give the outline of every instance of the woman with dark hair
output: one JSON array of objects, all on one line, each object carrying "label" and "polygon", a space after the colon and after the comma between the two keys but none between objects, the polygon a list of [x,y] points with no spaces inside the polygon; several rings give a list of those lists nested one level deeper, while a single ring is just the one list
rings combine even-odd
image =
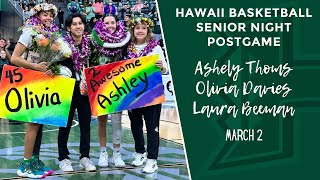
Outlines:
[{"label": "woman with dark hair", "polygon": [[[120,21],[112,14],[108,14],[103,16],[103,18],[97,22],[92,32],[97,35],[92,36],[94,37],[93,44],[96,48],[100,56],[99,59],[99,65],[106,64],[123,60],[124,54],[124,50],[126,45],[130,39],[130,33],[126,31],[124,24]],[[120,148],[122,130],[121,121],[122,112],[119,112],[111,114],[112,129],[112,133],[113,147],[114,149],[112,161],[116,167],[125,167],[125,164],[121,157]],[[107,115],[103,115],[98,117],[98,134],[101,152],[98,164],[101,167],[108,167],[108,154],[106,150],[106,139],[107,141],[106,133]],[[99,45],[103,43],[103,46]]]},{"label": "woman with dark hair", "polygon": [[[39,62],[39,55],[36,51],[37,47],[36,48],[33,42],[37,37],[42,36],[47,38],[60,29],[54,24],[53,20],[57,13],[57,8],[52,4],[43,3],[35,6],[30,12],[31,16],[26,22],[22,29],[22,33],[15,48],[11,58],[11,62],[16,65],[22,67],[39,71],[44,72],[48,75],[52,75],[52,73],[47,66],[47,62]],[[53,173],[53,170],[45,166],[39,158],[40,147],[41,143],[43,125],[38,124],[34,123],[28,123],[24,143],[24,159],[21,163],[19,168],[17,174],[22,177],[37,178],[42,178]],[[31,52],[33,55],[31,56]]]},{"label": "woman with dark hair", "polygon": [[71,78],[76,79],[76,83],[74,89],[68,120],[67,127],[60,127],[58,137],[59,165],[60,169],[66,172],[73,171],[72,164],[68,155],[70,154],[68,150],[67,145],[69,135],[75,111],[77,109],[79,125],[80,127],[80,167],[84,167],[86,171],[95,171],[96,169],[89,157],[90,145],[90,134],[91,112],[88,96],[80,94],[80,82],[82,77],[81,72],[83,71],[83,67],[88,67],[91,54],[90,46],[90,42],[84,33],[85,19],[80,13],[75,13],[68,16],[65,22],[65,25],[67,30],[67,34],[65,38],[70,47],[72,51],[71,57],[60,63],[71,71]]}]

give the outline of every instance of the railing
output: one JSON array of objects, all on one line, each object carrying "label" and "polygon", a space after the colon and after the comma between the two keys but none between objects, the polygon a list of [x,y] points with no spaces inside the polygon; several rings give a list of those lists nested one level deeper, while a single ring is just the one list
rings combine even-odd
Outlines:
[{"label": "railing", "polygon": [[7,0],[12,7],[13,7],[14,11],[18,14],[21,19],[23,19],[23,11],[22,7],[18,4],[18,1],[14,0]]}]

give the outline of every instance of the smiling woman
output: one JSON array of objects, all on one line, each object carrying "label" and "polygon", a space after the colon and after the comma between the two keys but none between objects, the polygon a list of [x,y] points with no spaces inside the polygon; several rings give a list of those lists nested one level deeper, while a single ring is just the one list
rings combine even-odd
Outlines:
[{"label": "smiling woman", "polygon": [[[31,16],[25,23],[21,29],[22,33],[15,48],[11,58],[11,62],[17,66],[35,70],[43,72],[48,75],[53,73],[48,70],[47,62],[39,62],[40,53],[36,51],[39,47],[37,43],[35,43],[39,37],[49,38],[60,29],[53,23],[53,19],[57,14],[57,10],[56,6],[52,4],[43,3],[35,6],[30,12]],[[40,148],[42,135],[42,131],[43,125],[33,123],[29,123],[26,132],[25,136],[24,149],[24,160],[20,164],[17,174],[22,177],[37,178],[42,178],[49,174],[53,173],[53,170],[43,165],[43,164],[39,159]],[[32,53],[34,58],[28,58]],[[34,166],[38,166],[39,163],[39,168],[35,168]]]},{"label": "smiling woman", "polygon": [[[124,55],[124,49],[125,45],[129,42],[130,38],[130,33],[127,32],[125,27],[123,23],[117,19],[117,17],[111,14],[105,14],[102,19],[97,22],[92,32],[94,39],[93,44],[95,47],[95,53],[99,62],[97,62],[99,65],[111,63],[119,61],[123,59]],[[121,112],[111,114],[112,130],[112,138],[114,151],[113,156],[113,162],[116,167],[126,167],[125,163],[122,159],[120,151],[121,136],[122,132],[121,121]],[[103,167],[108,167],[108,154],[106,150],[106,145],[107,138],[106,133],[107,125],[107,115],[98,116],[98,134],[99,138],[100,150],[101,151],[98,166]],[[109,73],[101,79],[101,83],[105,82],[106,78],[108,79],[114,76],[118,75],[126,70],[124,67],[118,70],[113,70],[112,73]],[[91,81],[91,86],[98,85],[99,87],[99,84]],[[107,97],[103,98],[101,99],[106,99]],[[139,64],[135,64],[136,66]]]}]

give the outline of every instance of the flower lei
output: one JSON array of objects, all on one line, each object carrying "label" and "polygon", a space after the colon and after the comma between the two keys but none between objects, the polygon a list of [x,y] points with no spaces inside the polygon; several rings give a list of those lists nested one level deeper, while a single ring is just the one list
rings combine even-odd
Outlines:
[{"label": "flower lei", "polygon": [[30,17],[26,22],[25,22],[23,26],[19,27],[18,31],[29,32],[31,33],[32,39],[32,44],[30,50],[33,51],[37,52],[38,50],[38,45],[36,42],[36,38],[39,38],[44,37],[50,39],[51,37],[54,33],[58,33],[54,38],[54,40],[57,40],[59,38],[60,34],[58,32],[59,28],[53,23],[51,23],[50,27],[46,27],[42,22],[38,15]]},{"label": "flower lei", "polygon": [[81,71],[83,66],[88,59],[89,59],[90,55],[91,52],[88,38],[83,34],[82,37],[81,45],[81,49],[80,53],[79,51],[75,46],[75,42],[70,34],[71,33],[67,33],[66,37],[65,37],[67,42],[68,42],[71,47],[72,52],[71,57],[73,61],[74,65],[74,70],[79,72]]},{"label": "flower lei", "polygon": [[139,57],[148,55],[158,44],[159,43],[155,40],[157,39],[152,38],[144,48],[144,49],[139,52],[141,53],[137,53],[137,51],[134,46],[134,44],[135,43],[131,42],[130,43],[127,50],[128,54],[128,59],[137,58]]},{"label": "flower lei", "polygon": [[32,17],[33,16],[37,14],[37,13],[43,11],[47,11],[51,10],[53,14],[54,18],[55,16],[56,18],[57,14],[58,11],[56,6],[52,4],[44,3],[40,3],[42,4],[38,4],[33,7],[30,11]]},{"label": "flower lei", "polygon": [[145,25],[150,28],[152,28],[154,25],[153,21],[151,19],[143,17],[142,18],[138,17],[139,18],[134,18],[129,21],[128,27],[133,30],[136,25],[141,24]]},{"label": "flower lei", "polygon": [[34,16],[30,18],[29,18],[22,27],[19,28],[19,30],[31,30],[32,34],[32,35],[36,36],[37,34],[41,34],[45,36],[46,38],[50,38],[53,33],[58,31],[59,30],[58,26],[53,23],[52,23],[50,27],[46,27],[42,22],[39,17],[40,16]]},{"label": "flower lei", "polygon": [[[107,29],[102,21],[103,20],[98,20],[96,24],[93,30],[94,30],[101,40],[106,43],[119,43],[125,40],[127,36],[126,30],[124,25],[122,22],[118,21],[116,27],[117,27],[115,32],[114,33],[110,33],[108,29]],[[98,42],[93,41],[93,42],[97,49],[99,53],[109,57],[113,57],[118,56],[121,60],[122,56],[123,49],[122,47],[114,48],[110,48],[104,47],[97,43]]]}]

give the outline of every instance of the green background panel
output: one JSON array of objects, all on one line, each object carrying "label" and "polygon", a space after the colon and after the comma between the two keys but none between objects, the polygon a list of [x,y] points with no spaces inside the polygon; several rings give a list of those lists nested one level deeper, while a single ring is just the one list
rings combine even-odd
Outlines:
[{"label": "green background panel", "polygon": [[[192,179],[222,179],[226,180],[233,179],[279,179],[283,178],[295,180],[310,177],[320,180],[320,176],[317,172],[320,146],[317,133],[320,126],[319,118],[320,110],[320,87],[318,78],[320,74],[319,30],[320,2],[308,0],[290,0],[250,1],[240,0],[236,1],[226,0],[204,1],[205,0],[194,1],[178,0],[172,1],[158,0],[159,7],[176,96]],[[309,8],[313,18],[227,18],[175,18],[176,8],[202,8],[216,8],[270,8],[275,7],[280,8]],[[241,64],[244,68],[244,62],[251,60],[261,60],[261,64],[276,65],[288,63],[293,70],[286,79],[273,74],[261,75],[250,74],[245,70],[241,71],[239,78],[236,82],[224,75],[211,75],[207,78],[194,74],[196,65],[199,60],[213,64],[214,59],[218,61],[220,65],[225,64],[230,60],[234,64]],[[242,82],[251,81],[255,84],[271,85],[272,83],[279,84],[287,84],[293,90],[284,98],[279,95],[267,95],[261,98],[256,95],[242,96],[223,95],[222,93],[208,97],[204,95],[197,95],[195,88],[197,81],[208,81],[217,84],[241,85]],[[283,118],[279,116],[274,117],[270,115],[255,115],[245,116],[240,114],[235,118],[225,113],[219,116],[215,115],[208,118],[204,115],[194,115],[192,105],[195,100],[200,105],[221,105],[225,104],[238,106],[247,101],[254,105],[260,104],[265,105],[284,105],[295,107],[295,116]],[[237,23],[270,22],[287,22],[292,23],[290,32],[277,32],[265,33],[249,32],[243,33],[233,32],[212,32],[208,33],[195,31],[197,22],[233,22]],[[231,37],[235,36],[246,37],[273,37],[277,36],[281,37],[281,46],[277,47],[211,46],[207,47],[207,39],[209,37]],[[225,141],[225,132],[227,128],[236,129],[244,129],[251,128],[263,130],[263,142],[235,142]]]}]

